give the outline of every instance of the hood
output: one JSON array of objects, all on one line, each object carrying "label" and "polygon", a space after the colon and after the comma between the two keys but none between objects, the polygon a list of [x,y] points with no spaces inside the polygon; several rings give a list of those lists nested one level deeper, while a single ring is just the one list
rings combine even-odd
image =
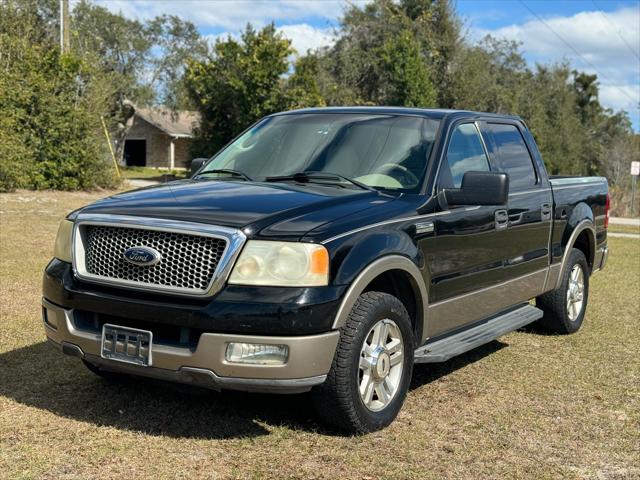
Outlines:
[{"label": "hood", "polygon": [[100,200],[82,209],[80,213],[112,214],[159,218],[210,224],[243,229],[250,237],[299,237],[312,230],[339,218],[392,201],[397,197],[377,192],[315,184],[269,183],[211,180],[184,180],[122,193]]}]

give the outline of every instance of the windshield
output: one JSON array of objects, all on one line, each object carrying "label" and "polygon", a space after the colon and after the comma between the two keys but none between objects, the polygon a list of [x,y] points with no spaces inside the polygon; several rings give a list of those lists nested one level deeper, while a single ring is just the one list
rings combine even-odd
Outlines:
[{"label": "windshield", "polygon": [[251,128],[213,158],[200,173],[224,169],[239,172],[256,181],[261,181],[270,177],[291,175],[301,172],[321,172],[337,174],[357,181],[370,187],[414,191],[419,187],[435,137],[439,122],[431,118],[392,115],[309,113],[269,117]]}]

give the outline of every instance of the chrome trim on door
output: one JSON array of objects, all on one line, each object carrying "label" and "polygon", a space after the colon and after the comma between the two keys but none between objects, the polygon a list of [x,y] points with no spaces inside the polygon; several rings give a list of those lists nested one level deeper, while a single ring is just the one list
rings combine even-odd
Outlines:
[{"label": "chrome trim on door", "polygon": [[[395,219],[388,220],[357,228],[334,236],[320,242],[320,243],[324,245],[344,237],[367,230],[369,229],[396,223],[407,222],[414,220],[419,220],[451,214],[455,210],[446,210],[444,211],[438,212]],[[469,211],[479,209],[481,206],[472,206],[468,207],[464,207],[464,211]]]},{"label": "chrome trim on door", "polygon": [[446,211],[429,214],[421,215],[388,220],[357,228],[329,238],[319,243],[326,244],[347,236],[364,231],[369,229],[401,222],[408,221],[424,219],[429,218],[434,216],[445,215],[451,213],[451,211]]},{"label": "chrome trim on door", "polygon": [[[80,279],[87,282],[149,292],[165,293],[176,295],[194,297],[205,297],[212,296],[221,289],[226,281],[237,258],[246,240],[245,234],[239,230],[218,226],[196,223],[153,218],[105,214],[84,214],[80,213],[74,223],[72,246],[73,253],[72,262],[74,274]],[[227,244],[213,275],[211,282],[205,291],[195,291],[191,289],[151,284],[127,280],[114,279],[88,273],[85,266],[85,254],[84,245],[79,230],[82,225],[98,225],[120,227],[126,227],[158,231],[173,232],[211,237],[226,240]]]}]

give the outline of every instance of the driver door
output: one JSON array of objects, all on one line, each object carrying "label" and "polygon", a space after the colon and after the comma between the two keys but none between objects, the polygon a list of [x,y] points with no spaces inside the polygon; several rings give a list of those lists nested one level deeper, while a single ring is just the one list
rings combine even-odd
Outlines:
[{"label": "driver door", "polygon": [[[449,207],[433,217],[434,236],[424,244],[423,252],[427,261],[428,273],[430,279],[428,336],[432,337],[452,331],[481,319],[499,310],[502,302],[491,293],[494,287],[502,282],[507,222],[506,206],[457,206]],[[442,158],[436,185],[439,192],[442,188],[459,188],[465,171],[490,171],[491,167],[485,147],[477,125],[471,121],[456,125],[449,134],[446,155]]]}]

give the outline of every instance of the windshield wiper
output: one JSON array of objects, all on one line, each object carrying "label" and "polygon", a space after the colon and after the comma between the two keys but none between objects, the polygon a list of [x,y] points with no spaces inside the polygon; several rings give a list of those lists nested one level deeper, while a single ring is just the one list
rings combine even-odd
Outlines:
[{"label": "windshield wiper", "polygon": [[230,175],[234,177],[241,178],[247,181],[253,181],[250,177],[244,173],[236,170],[228,169],[213,169],[211,170],[203,171],[196,176],[196,178],[204,175],[211,174],[218,174],[222,173]]},{"label": "windshield wiper", "polygon": [[320,183],[335,184],[341,184],[347,182],[360,188],[372,191],[376,191],[374,188],[358,181],[342,175],[328,172],[304,171],[289,175],[265,177],[265,182],[291,181],[291,180],[302,183],[307,183],[317,181]]}]

